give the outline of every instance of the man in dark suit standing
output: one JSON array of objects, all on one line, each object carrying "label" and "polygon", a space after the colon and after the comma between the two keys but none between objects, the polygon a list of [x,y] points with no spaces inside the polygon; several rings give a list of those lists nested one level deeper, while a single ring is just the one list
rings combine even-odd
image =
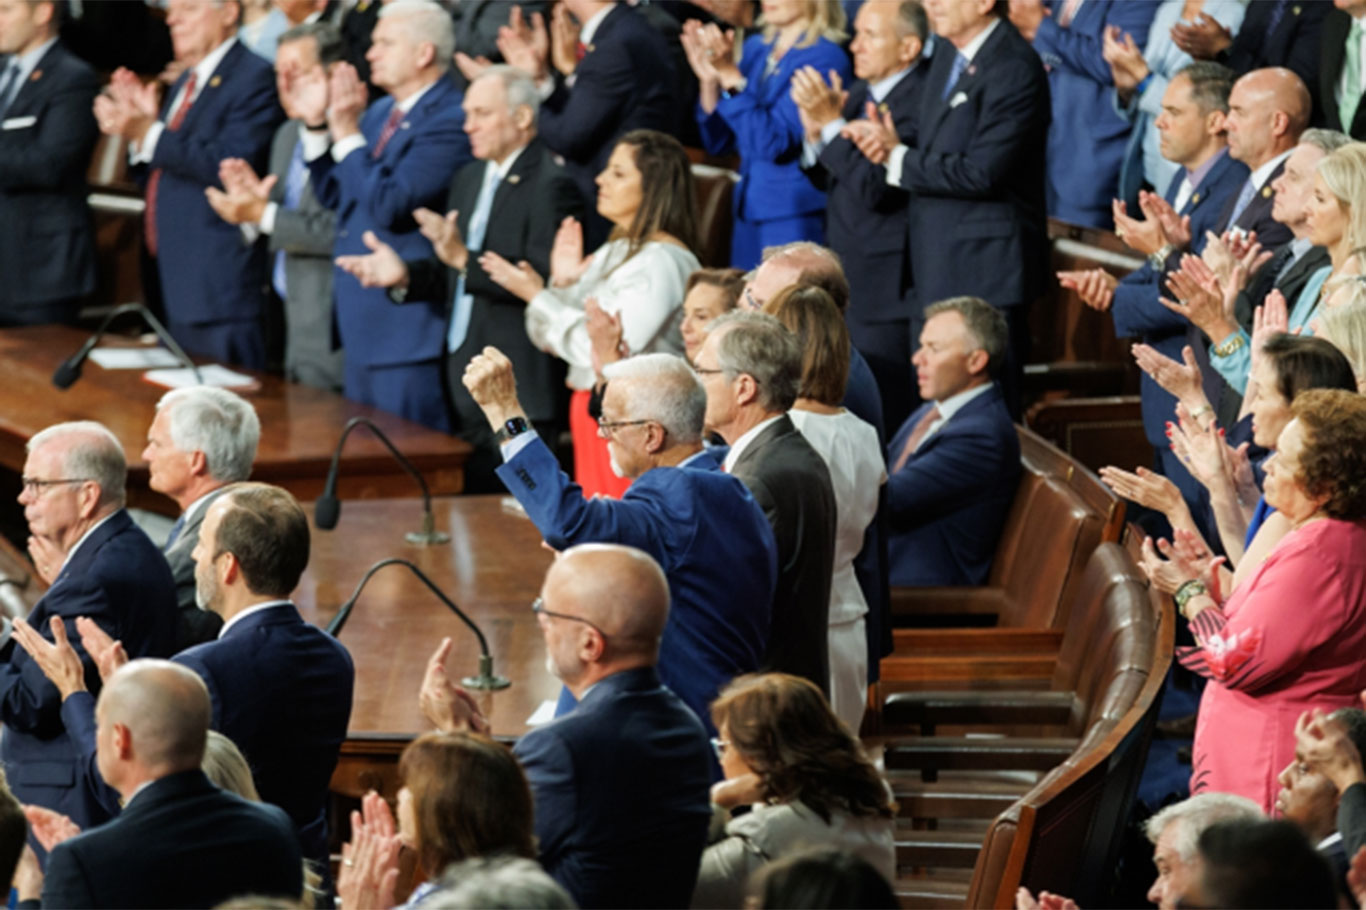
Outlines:
[{"label": "man in dark suit standing", "polygon": [[1320,35],[1333,5],[1325,2],[1300,2],[1296,0],[1264,0],[1247,4],[1246,14],[1236,34],[1232,34],[1210,15],[1201,12],[1191,23],[1177,23],[1170,32],[1174,43],[1194,59],[1220,62],[1239,75],[1268,67],[1285,67],[1296,73],[1307,86],[1316,86],[1320,67],[1328,61],[1320,59]]},{"label": "man in dark suit standing", "polygon": [[[51,586],[27,618],[43,637],[51,637],[50,619],[59,619],[70,633],[81,615],[119,641],[131,657],[170,655],[176,620],[174,583],[164,557],[124,510],[126,469],[122,446],[106,428],[92,421],[54,425],[34,436],[29,443],[20,498],[30,530],[29,551],[38,572]],[[5,729],[0,741],[0,755],[11,789],[22,802],[39,805],[66,814],[83,827],[101,822],[110,815],[79,782],[77,749],[60,716],[60,695],[37,664],[10,641],[0,651],[0,717]],[[78,654],[83,672],[97,688],[98,679],[90,654]]]},{"label": "man in dark suit standing", "polygon": [[923,8],[917,0],[904,0],[897,4],[863,4],[857,16],[851,50],[858,79],[845,94],[808,66],[793,75],[793,95],[806,130],[802,167],[811,182],[827,193],[826,233],[828,245],[841,259],[850,287],[849,308],[844,312],[854,346],[869,363],[881,393],[883,417],[887,425],[898,426],[912,408],[909,361],[912,294],[906,221],[908,193],[887,184],[883,170],[866,159],[849,139],[839,134],[848,121],[863,115],[869,102],[890,113],[898,134],[910,145],[915,145],[922,89],[929,65],[922,63],[922,51],[931,31]]},{"label": "man in dark suit standing", "polygon": [[734,311],[711,322],[705,342],[695,356],[695,369],[707,391],[706,425],[730,444],[722,468],[743,481],[768,518],[777,542],[778,572],[764,669],[802,676],[829,692],[828,617],[837,513],[828,468],[786,415],[796,398],[801,372],[801,354],[794,336],[771,315]]},{"label": "man in dark suit standing", "polygon": [[[533,797],[541,865],[583,907],[676,907],[689,905],[710,818],[707,738],[700,722],[678,697],[661,684],[654,666],[669,614],[669,590],[663,571],[645,552],[617,544],[584,544],[565,551],[550,567],[535,605],[552,670],[580,701],[574,711],[521,737],[513,750],[525,769]],[[420,699],[425,714],[440,730],[488,729],[472,698],[451,684],[443,664],[450,640],[445,641],[430,660]]]},{"label": "man in dark suit standing", "polygon": [[[290,102],[292,82],[307,75],[321,79],[343,55],[344,47],[335,26],[317,22],[298,25],[280,35],[274,59],[279,96],[289,118],[277,131],[270,147],[270,179],[261,180],[248,162],[230,158],[219,164],[224,190],[207,189],[209,203],[223,220],[240,226],[247,243],[265,234],[270,255],[270,283],[282,308],[284,327],[284,371],[289,380],[340,393],[343,387],[343,354],[334,347],[332,254],[336,236],[336,213],[319,203],[303,155],[301,132],[303,126]],[[272,335],[278,335],[279,310],[272,313]]]},{"label": "man in dark suit standing", "polygon": [[86,170],[99,133],[90,107],[100,87],[94,72],[57,42],[58,3],[0,2],[0,53],[11,55],[0,73],[0,274],[7,276],[0,286],[0,326],[75,321],[81,300],[94,291],[97,279],[92,219],[87,203]]},{"label": "man in dark suit standing", "polygon": [[168,329],[188,351],[249,368],[264,369],[265,261],[261,248],[243,245],[237,229],[215,217],[204,192],[219,181],[219,163],[226,158],[242,158],[259,170],[264,166],[270,139],[282,116],[276,97],[271,67],[234,37],[240,4],[231,0],[219,4],[180,0],[169,0],[167,14],[177,61],[186,68],[157,109],[154,83],[144,86],[129,70],[115,71],[106,93],[95,100],[95,114],[104,133],[121,136],[130,142],[130,161],[146,179],[145,239],[147,251],[155,260]]},{"label": "man in dark suit standing", "polygon": [[[339,215],[334,257],[368,253],[368,242],[383,241],[407,258],[430,256],[431,246],[418,230],[413,210],[439,205],[454,173],[469,160],[469,146],[462,128],[461,97],[448,76],[454,41],[450,14],[430,0],[399,0],[382,8],[369,53],[372,81],[390,94],[367,108],[365,90],[350,64],[336,63],[325,85],[317,77],[297,79],[289,101],[305,124],[302,142],[318,200]],[[336,320],[345,354],[345,396],[446,432],[450,425],[440,371],[445,339],[446,309],[444,300],[415,300],[397,307],[383,290],[364,287],[340,270],[335,275]]]},{"label": "man in dark suit standing", "polygon": [[1306,83],[1316,89],[1317,112],[1315,122],[1327,128],[1343,132],[1358,140],[1366,138],[1366,105],[1361,104],[1366,92],[1366,79],[1363,75],[1362,35],[1366,33],[1366,0],[1340,0],[1327,9],[1322,21],[1321,52],[1316,81],[1306,78]]},{"label": "man in dark suit standing", "polygon": [[466,364],[487,346],[496,346],[511,359],[521,380],[519,392],[527,415],[546,439],[555,439],[564,425],[564,362],[537,349],[526,334],[524,302],[491,280],[479,260],[483,251],[492,251],[510,262],[528,262],[543,279],[549,275],[551,250],[557,230],[565,217],[582,218],[584,207],[576,185],[535,133],[539,99],[528,76],[504,64],[482,70],[470,85],[464,99],[465,128],[475,160],[456,173],[448,194],[445,217],[425,208],[414,212],[436,255],[406,262],[387,244],[379,243],[369,255],[340,257],[337,266],[355,276],[364,287],[385,287],[394,302],[438,300],[450,303],[450,318],[446,333],[445,371],[457,434],[476,448],[465,465],[465,492],[497,492],[503,488],[493,473],[502,460],[485,417],[460,380]]},{"label": "man in dark suit standing", "polygon": [[743,483],[719,471],[719,462],[701,446],[707,394],[684,359],[665,353],[639,355],[607,366],[599,427],[608,440],[614,466],[634,481],[621,499],[588,499],[560,468],[551,450],[530,428],[520,404],[511,362],[493,347],[470,362],[463,380],[503,442],[504,464],[497,473],[554,550],[589,542],[620,543],[647,551],[660,565],[669,580],[672,605],[657,660],[660,678],[714,733],[708,709],[722,687],[737,675],[758,671],[765,655],[777,569],[776,544],[767,519]]},{"label": "man in dark suit standing", "polygon": [[179,612],[174,647],[174,652],[218,637],[223,618],[197,603],[194,553],[207,509],[229,484],[246,480],[250,475],[260,436],[260,422],[251,404],[231,391],[204,385],[168,391],[158,402],[142,456],[148,466],[150,488],[173,499],[181,511],[170,532],[163,550],[175,580]]},{"label": "man in dark suit standing", "polygon": [[1020,477],[1020,450],[1017,434],[992,377],[1004,351],[1007,331],[1003,315],[978,298],[956,297],[930,305],[914,359],[920,395],[927,402],[907,419],[888,447],[888,499],[893,534],[890,543],[890,574],[893,585],[981,585],[987,580],[998,539]]},{"label": "man in dark suit standing", "polygon": [[[1005,312],[1011,335],[1002,375],[1003,392],[1012,413],[1019,413],[1023,367],[1028,354],[1027,305],[1044,290],[1048,257],[1045,196],[1045,149],[1050,116],[1048,84],[1040,58],[1012,25],[999,19],[995,0],[928,0],[925,7],[938,37],[922,95],[916,147],[900,142],[890,113],[850,123],[844,130],[874,163],[885,164],[887,182],[911,192],[908,214],[911,272],[920,304],[966,293],[986,300]],[[921,313],[913,311],[912,338],[919,336]]]},{"label": "man in dark suit standing", "polygon": [[[209,907],[245,893],[297,901],[304,890],[300,852],[287,818],[278,808],[249,800],[217,788],[200,769],[209,728],[210,698],[202,681],[192,671],[161,660],[140,660],[127,664],[111,677],[95,709],[99,725],[99,768],[125,805],[118,818],[54,844],[41,889],[42,907]],[[68,826],[44,812],[38,813],[48,831]],[[27,891],[19,899],[31,900],[39,896]]]}]

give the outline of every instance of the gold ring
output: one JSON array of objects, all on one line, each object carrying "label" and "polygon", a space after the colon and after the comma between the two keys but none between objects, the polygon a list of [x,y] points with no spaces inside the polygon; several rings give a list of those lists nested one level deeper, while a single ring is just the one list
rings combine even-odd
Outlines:
[{"label": "gold ring", "polygon": [[353,867],[355,864],[352,859],[347,858],[342,860],[343,865],[347,867]]}]

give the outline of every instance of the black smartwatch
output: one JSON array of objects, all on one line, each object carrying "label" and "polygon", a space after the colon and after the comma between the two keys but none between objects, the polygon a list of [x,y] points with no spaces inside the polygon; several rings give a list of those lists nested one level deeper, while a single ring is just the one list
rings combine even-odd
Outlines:
[{"label": "black smartwatch", "polygon": [[530,422],[523,416],[516,416],[507,420],[494,434],[495,441],[500,445],[504,444],[532,429]]}]

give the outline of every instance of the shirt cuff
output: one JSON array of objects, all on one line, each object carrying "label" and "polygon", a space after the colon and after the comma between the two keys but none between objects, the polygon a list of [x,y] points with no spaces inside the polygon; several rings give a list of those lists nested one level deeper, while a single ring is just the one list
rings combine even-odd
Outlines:
[{"label": "shirt cuff", "polygon": [[267,202],[267,203],[257,226],[262,234],[271,235],[273,232],[279,206],[276,202]]},{"label": "shirt cuff", "polygon": [[261,236],[262,232],[259,225],[247,222],[237,225],[245,243],[249,245],[255,242]]},{"label": "shirt cuff", "polygon": [[539,438],[535,430],[529,430],[500,445],[500,449],[504,462],[508,462],[535,440]]},{"label": "shirt cuff", "polygon": [[323,156],[331,145],[329,133],[325,130],[315,130],[302,129],[300,133],[303,152],[303,156],[306,162],[311,162]]},{"label": "shirt cuff", "polygon": [[547,76],[535,82],[536,89],[541,101],[545,101],[554,93],[555,85],[554,78]]},{"label": "shirt cuff", "polygon": [[899,144],[890,151],[886,167],[886,179],[887,183],[894,186],[901,187],[902,170],[904,159],[909,150],[905,144]]},{"label": "shirt cuff", "polygon": [[136,165],[150,163],[154,155],[158,140],[164,129],[164,124],[158,121],[149,126],[141,141],[136,147],[130,146],[129,155],[130,164]]},{"label": "shirt cuff", "polygon": [[335,162],[340,163],[350,154],[359,149],[364,149],[367,144],[363,134],[358,133],[346,137],[334,143],[331,148],[331,154]]}]

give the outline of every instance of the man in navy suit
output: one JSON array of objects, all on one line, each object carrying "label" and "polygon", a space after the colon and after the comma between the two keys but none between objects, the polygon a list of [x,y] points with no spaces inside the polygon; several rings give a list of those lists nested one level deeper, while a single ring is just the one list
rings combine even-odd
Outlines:
[{"label": "man in navy suit", "polygon": [[1070,223],[1103,228],[1111,227],[1111,201],[1117,194],[1120,171],[1132,123],[1117,113],[1113,103],[1114,83],[1109,65],[1102,56],[1102,37],[1112,27],[1132,37],[1140,50],[1146,45],[1150,26],[1159,4],[1154,0],[1059,0],[1047,9],[1042,0],[1010,0],[1010,21],[1029,39],[1047,67],[1052,116],[1047,152],[1049,214]]},{"label": "man in navy suit", "polygon": [[851,52],[858,81],[845,93],[808,66],[794,74],[792,92],[806,131],[802,162],[807,178],[827,193],[826,234],[829,247],[840,257],[850,286],[849,306],[845,313],[854,348],[865,358],[878,384],[883,415],[887,425],[898,426],[914,406],[909,365],[911,309],[908,239],[906,228],[907,192],[888,185],[882,170],[862,155],[852,141],[839,134],[848,121],[863,115],[869,102],[890,113],[899,136],[914,146],[922,89],[929,64],[922,62],[922,52],[931,31],[923,8],[917,0],[904,0],[897,4],[863,4],[856,18]]},{"label": "man in navy suit", "polygon": [[889,509],[892,534],[889,550],[891,584],[904,586],[983,585],[987,579],[1000,533],[1020,479],[1020,448],[1016,432],[993,377],[1004,352],[1007,333],[1004,315],[979,298],[957,297],[928,306],[919,349],[913,358],[920,394],[926,403],[908,418],[887,448]]},{"label": "man in navy suit", "polygon": [[[526,772],[533,796],[541,865],[583,907],[679,907],[689,905],[710,818],[708,741],[699,719],[659,680],[655,665],[670,613],[668,583],[660,566],[645,552],[617,544],[583,544],[565,551],[547,572],[535,609],[545,639],[549,666],[580,701],[572,712],[523,736],[513,749]],[[441,730],[488,729],[472,698],[450,683],[443,662],[448,642],[430,660],[420,699],[424,713]]]},{"label": "man in navy suit", "polygon": [[[304,889],[300,851],[287,817],[278,808],[249,800],[215,787],[201,769],[210,717],[209,694],[195,673],[162,660],[137,660],[123,667],[109,679],[96,707],[100,732],[99,767],[123,801],[124,809],[114,821],[65,838],[53,847],[41,887],[41,904],[47,907],[209,907],[245,893],[297,901]],[[49,830],[70,826],[42,811],[38,813]],[[37,899],[25,877],[20,881],[20,901]]]},{"label": "man in navy suit", "polygon": [[[328,853],[326,810],[328,786],[349,721],[354,675],[351,657],[341,643],[303,620],[289,598],[310,557],[307,517],[287,490],[259,483],[231,485],[207,510],[195,550],[198,595],[206,607],[225,619],[219,638],[178,653],[173,660],[197,672],[208,688],[212,704],[211,726],[231,739],[248,759],[261,799],[286,810],[306,859],[314,861],[326,879]],[[61,716],[73,741],[81,744],[80,780],[87,792],[103,801],[111,814],[118,808],[111,785],[96,762],[96,705],[81,676],[63,670],[61,642],[55,649],[29,635],[15,633],[62,694]],[[102,671],[120,662],[115,640],[90,623],[79,623],[83,646],[99,659]]]},{"label": "man in navy suit", "polygon": [[154,82],[144,87],[128,69],[114,72],[107,93],[96,99],[95,114],[104,133],[121,136],[130,142],[130,161],[146,179],[145,243],[155,262],[168,328],[187,351],[259,370],[266,366],[264,331],[266,266],[262,247],[243,245],[238,229],[216,217],[206,198],[204,189],[218,185],[220,160],[243,158],[259,173],[264,169],[272,135],[284,116],[277,102],[271,65],[247,49],[234,37],[241,6],[234,0],[216,4],[186,0],[169,0],[167,15],[177,62],[186,68],[164,99],[158,115]]},{"label": "man in navy suit", "polygon": [[[923,91],[915,147],[900,141],[890,114],[849,123],[844,130],[874,163],[886,165],[886,181],[911,193],[908,214],[911,273],[919,305],[961,294],[978,296],[1005,311],[1011,335],[1001,379],[1008,406],[1018,413],[1023,366],[1028,353],[1027,305],[1044,290],[1048,257],[1045,196],[1045,149],[1050,116],[1047,78],[1037,53],[997,11],[1003,5],[990,0],[926,0],[926,9],[938,37]],[[913,312],[912,339],[922,326],[921,312]]]},{"label": "man in navy suit", "polygon": [[[382,8],[368,55],[372,81],[389,94],[366,109],[366,91],[354,68],[344,62],[334,65],[325,85],[316,71],[297,79],[291,91],[291,105],[305,125],[301,139],[318,201],[339,213],[334,256],[365,254],[382,241],[407,260],[431,256],[433,247],[421,234],[412,214],[417,208],[438,208],[454,173],[470,159],[469,143],[462,129],[461,97],[448,75],[453,49],[453,27],[449,13],[428,0],[399,0]],[[345,356],[344,395],[444,432],[451,429],[442,383],[441,362],[445,346],[446,300],[412,300],[397,306],[382,288],[367,288],[339,269],[334,272],[335,315]]]},{"label": "man in navy suit", "polygon": [[[1202,12],[1191,22],[1174,25],[1171,35],[1176,46],[1196,60],[1211,60],[1225,64],[1239,75],[1267,67],[1286,67],[1295,72],[1307,86],[1312,87],[1325,69],[1336,68],[1330,39],[1326,35],[1321,48],[1320,35],[1329,31],[1327,20],[1336,4],[1314,2],[1303,3],[1293,0],[1247,3],[1246,16],[1234,35],[1213,17]],[[1331,98],[1331,91],[1317,99]]]},{"label": "man in navy suit", "polygon": [[622,543],[648,552],[663,568],[669,581],[672,605],[657,661],[661,681],[683,700],[713,733],[708,708],[722,687],[736,676],[760,669],[769,635],[769,618],[777,574],[776,542],[766,517],[741,481],[720,471],[718,461],[701,446],[707,394],[685,360],[669,353],[640,355],[609,365],[599,424],[620,474],[634,480],[622,499],[584,499],[581,490],[560,469],[551,451],[530,428],[517,397],[512,364],[497,348],[487,348],[465,369],[464,382],[495,432],[506,439],[499,475],[554,550],[589,542]]},{"label": "man in navy suit", "polygon": [[0,324],[9,325],[74,321],[82,299],[94,291],[97,279],[93,224],[87,202],[86,170],[99,132],[90,108],[100,83],[92,69],[57,42],[59,4],[52,2],[6,4],[0,8],[0,52],[11,56],[0,74],[0,274],[7,276],[0,288]]},{"label": "man in navy suit", "polygon": [[[39,573],[51,586],[29,615],[28,622],[50,641],[52,619],[72,631],[79,615],[121,642],[131,657],[170,655],[176,620],[175,587],[167,561],[124,510],[126,467],[121,444],[105,427],[90,421],[51,426],[30,439],[20,498],[30,530],[29,552]],[[0,741],[0,757],[11,789],[22,802],[36,804],[65,814],[83,827],[101,822],[111,814],[80,783],[77,747],[63,725],[59,691],[46,679],[40,666],[8,640],[0,651],[0,717],[5,729]],[[77,672],[99,689],[91,654],[76,653]]]}]

